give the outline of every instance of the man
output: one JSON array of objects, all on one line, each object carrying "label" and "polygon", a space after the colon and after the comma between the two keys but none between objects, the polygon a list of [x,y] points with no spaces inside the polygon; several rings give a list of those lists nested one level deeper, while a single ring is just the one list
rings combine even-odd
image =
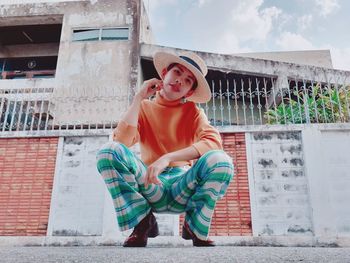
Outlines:
[{"label": "man", "polygon": [[[216,203],[225,193],[229,183],[233,176],[233,167],[231,158],[222,151],[221,137],[217,130],[209,124],[207,118],[202,110],[197,107],[195,103],[204,103],[210,100],[211,94],[209,86],[205,78],[207,68],[203,60],[193,53],[188,52],[180,56],[164,52],[157,52],[154,56],[154,65],[161,79],[151,79],[144,82],[140,90],[135,96],[131,105],[113,133],[113,141],[104,145],[97,155],[97,167],[103,178],[112,197],[116,212],[119,227],[122,231],[135,227],[132,233],[124,243],[125,247],[146,246],[148,237],[156,237],[158,233],[158,225],[152,212],[163,213],[186,213],[182,234],[183,239],[192,239],[194,246],[214,246],[214,242],[208,238],[211,220]],[[138,142],[140,143],[142,161],[127,148]],[[155,94],[155,101],[147,100]]]}]

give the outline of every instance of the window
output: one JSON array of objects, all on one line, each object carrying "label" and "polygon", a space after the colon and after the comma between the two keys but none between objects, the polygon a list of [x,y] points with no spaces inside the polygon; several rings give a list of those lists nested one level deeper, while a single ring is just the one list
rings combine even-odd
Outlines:
[{"label": "window", "polygon": [[[42,78],[53,78],[55,75],[59,48],[61,36],[62,22],[62,17],[48,16],[43,17],[38,16],[39,21],[43,21],[47,20],[50,23],[57,20],[57,24],[45,24],[40,23],[36,25],[34,21],[30,22],[35,24],[29,25],[0,26],[0,51],[3,47],[6,51],[0,58],[0,79]],[[28,17],[23,17],[23,21],[29,23]],[[47,56],[48,53],[52,55]]]},{"label": "window", "polygon": [[128,40],[129,32],[128,28],[112,28],[108,29],[102,29],[102,40]]},{"label": "window", "polygon": [[[16,45],[25,45],[29,44],[34,45],[32,44],[54,43],[58,46],[60,41],[61,32],[62,24],[41,24],[39,25],[28,25],[6,26],[0,26],[0,43],[4,46],[10,47]],[[27,18],[23,18],[24,22]],[[45,50],[42,51],[45,53]]]},{"label": "window", "polygon": [[0,79],[10,79],[33,78],[54,78],[55,74],[57,62],[57,56],[43,56],[39,57],[26,57],[4,58],[0,58],[0,65],[2,65],[0,72]]},{"label": "window", "polygon": [[73,41],[94,41],[99,40],[100,32],[100,30],[98,29],[88,29],[86,30],[74,30],[73,33]]},{"label": "window", "polygon": [[119,40],[128,40],[129,38],[129,29],[127,28],[104,28],[98,29],[94,28],[96,29],[85,29],[73,30],[73,41],[94,41]]}]

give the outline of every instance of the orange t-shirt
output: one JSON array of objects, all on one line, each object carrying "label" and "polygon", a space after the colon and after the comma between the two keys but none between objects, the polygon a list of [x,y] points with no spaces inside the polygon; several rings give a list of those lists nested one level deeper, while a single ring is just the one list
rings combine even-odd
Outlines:
[{"label": "orange t-shirt", "polygon": [[[181,100],[172,101],[168,101],[162,98],[158,91],[154,100],[143,100],[141,104],[137,127],[132,126],[122,120],[113,132],[113,140],[120,142],[129,147],[138,142],[140,143],[141,154],[141,158],[146,165],[149,165],[165,154],[171,152],[179,150],[193,145],[201,156],[209,150],[222,149],[222,142],[219,132],[212,126],[209,123],[205,113],[192,102],[181,103]],[[191,160],[185,160],[183,161],[173,162],[168,166],[182,166],[191,164]]]}]

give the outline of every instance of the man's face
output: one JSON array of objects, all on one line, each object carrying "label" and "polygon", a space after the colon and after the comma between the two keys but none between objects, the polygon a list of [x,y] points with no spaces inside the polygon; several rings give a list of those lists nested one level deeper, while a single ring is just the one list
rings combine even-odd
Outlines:
[{"label": "man's face", "polygon": [[161,94],[166,100],[173,101],[185,97],[192,95],[193,91],[192,89],[193,85],[196,81],[194,74],[184,66],[180,65],[181,64],[177,64],[168,71],[165,70],[163,74],[163,89],[161,90]]}]

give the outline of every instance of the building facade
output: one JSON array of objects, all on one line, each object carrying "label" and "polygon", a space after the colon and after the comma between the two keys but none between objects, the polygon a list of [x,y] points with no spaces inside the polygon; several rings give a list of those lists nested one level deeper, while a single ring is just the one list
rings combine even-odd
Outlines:
[{"label": "building facade", "polygon": [[[96,169],[95,155],[101,145],[111,139],[112,132],[142,81],[157,75],[152,63],[152,56],[156,51],[163,50],[176,53],[179,49],[154,45],[148,18],[141,0],[38,2],[31,1],[0,5],[0,243],[29,244],[109,244],[122,241],[129,233],[118,230],[110,196]],[[209,103],[197,105],[205,111],[209,119],[221,132],[225,151],[232,157],[235,168],[235,176],[224,198],[219,201],[214,214],[210,235],[235,244],[304,245],[350,245],[350,209],[346,202],[350,197],[350,107],[350,72],[332,69],[327,54],[321,58],[312,53],[310,59],[292,63],[278,53],[278,58],[272,54],[230,55],[197,52],[207,63],[209,70],[207,78],[214,95]],[[182,216],[157,214],[163,236],[170,240],[169,236],[178,236],[183,220]],[[139,152],[137,144],[132,150]]]}]

